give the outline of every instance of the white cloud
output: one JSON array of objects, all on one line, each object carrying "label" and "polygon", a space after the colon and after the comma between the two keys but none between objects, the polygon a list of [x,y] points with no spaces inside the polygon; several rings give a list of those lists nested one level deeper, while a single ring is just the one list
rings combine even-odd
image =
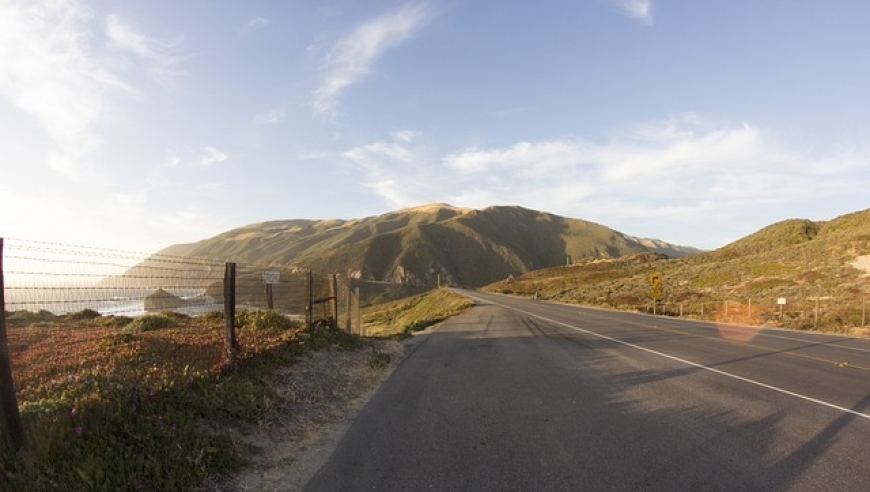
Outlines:
[{"label": "white cloud", "polygon": [[[823,153],[805,150],[749,123],[726,125],[707,122],[691,114],[643,124],[603,141],[576,139],[519,143],[499,148],[474,148],[442,157],[443,179],[433,173],[432,178],[450,183],[450,195],[430,198],[465,206],[519,203],[531,207],[593,220],[615,227],[624,224],[655,224],[647,234],[666,234],[667,230],[705,236],[702,230],[709,229],[704,247],[718,246],[726,227],[746,233],[783,217],[772,210],[806,214],[812,218],[847,197],[857,197],[870,186],[870,175],[867,171],[870,154],[852,149]],[[748,217],[757,222],[751,225],[736,217]],[[409,186],[402,186],[408,194],[414,192]]]},{"label": "white cloud", "polygon": [[621,8],[631,17],[642,21],[648,24],[652,24],[653,19],[652,14],[652,0],[616,0]]},{"label": "white cloud", "polygon": [[414,153],[405,147],[395,143],[388,143],[380,141],[374,143],[354,148],[344,153],[345,156],[356,161],[363,161],[374,158],[383,157],[405,163],[412,163],[415,159]]},{"label": "white cloud", "polygon": [[49,166],[78,181],[95,179],[95,170],[85,159],[101,146],[101,141],[95,128],[107,110],[106,94],[109,89],[131,90],[115,74],[105,68],[103,61],[93,54],[89,25],[93,18],[93,13],[79,2],[0,2],[0,95],[8,99],[17,107],[38,120],[53,143],[48,160]]},{"label": "white cloud", "polygon": [[264,27],[273,22],[269,19],[261,16],[258,16],[248,21],[242,29],[243,33],[253,29]]},{"label": "white cloud", "polygon": [[749,123],[727,124],[706,120],[695,114],[683,114],[630,127],[601,140],[575,139],[524,141],[500,147],[476,147],[440,156],[425,155],[425,147],[402,140],[401,132],[393,132],[393,138],[351,148],[343,154],[362,174],[362,185],[393,207],[401,208],[427,202],[447,202],[458,206],[481,207],[503,204],[515,204],[595,221],[635,235],[658,237],[701,247],[717,247],[768,224],[797,214],[811,218],[830,218],[847,201],[866,207],[863,195],[870,186],[870,150],[849,148],[824,152],[803,148],[782,136]]},{"label": "white cloud", "polygon": [[467,173],[475,173],[484,172],[494,168],[501,168],[508,167],[522,170],[519,174],[530,175],[547,172],[552,169],[576,163],[582,158],[582,146],[576,142],[552,141],[547,141],[538,143],[520,142],[505,149],[494,149],[488,150],[470,149],[460,153],[448,155],[443,162],[449,167]]},{"label": "white cloud", "polygon": [[412,206],[418,204],[421,190],[425,189],[425,170],[418,165],[419,158],[415,151],[401,144],[380,141],[373,143],[356,147],[346,151],[343,155],[352,161],[364,171],[364,176],[361,185],[370,189],[392,207],[401,208]]},{"label": "white cloud", "polygon": [[324,79],[320,87],[315,90],[312,106],[315,112],[332,117],[338,113],[339,99],[346,88],[356,83],[368,74],[372,65],[388,50],[399,45],[407,39],[427,21],[430,16],[428,9],[422,4],[410,4],[396,11],[378,17],[359,26],[346,36],[338,40],[329,52],[323,64]]},{"label": "white cloud", "polygon": [[255,117],[255,121],[257,124],[264,125],[276,124],[283,120],[284,116],[284,112],[280,109],[276,108],[268,111],[258,113]]},{"label": "white cloud", "polygon": [[421,135],[421,132],[408,129],[404,129],[396,131],[391,134],[394,139],[407,143],[411,143],[418,137]]},{"label": "white cloud", "polygon": [[176,167],[181,163],[181,159],[179,156],[175,155],[171,155],[163,162],[163,167],[171,168],[175,168]]},{"label": "white cloud", "polygon": [[177,79],[182,73],[178,66],[185,57],[172,53],[184,40],[180,36],[171,41],[162,41],[141,34],[131,26],[123,22],[118,16],[113,14],[106,17],[106,33],[113,47],[130,52],[150,62],[151,66],[147,70],[150,78],[161,86],[170,87],[174,86]]},{"label": "white cloud", "polygon": [[203,166],[208,166],[225,161],[229,158],[229,155],[213,147],[205,147],[200,155],[197,159],[196,164]]}]

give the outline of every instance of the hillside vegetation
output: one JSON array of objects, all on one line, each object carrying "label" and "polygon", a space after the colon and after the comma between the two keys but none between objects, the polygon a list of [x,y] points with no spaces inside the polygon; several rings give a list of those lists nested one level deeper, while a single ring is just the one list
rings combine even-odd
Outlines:
[{"label": "hillside vegetation", "polygon": [[426,328],[455,315],[459,314],[472,307],[474,303],[470,299],[445,288],[433,290],[421,295],[375,305],[369,307],[363,312],[364,328],[366,335],[382,337],[397,335],[406,335]]},{"label": "hillside vegetation", "polygon": [[481,286],[510,275],[518,275],[532,270],[565,264],[569,258],[574,261],[586,258],[614,258],[628,254],[662,250],[672,257],[695,253],[696,249],[678,247],[659,241],[635,238],[595,223],[512,206],[492,207],[480,210],[453,207],[445,204],[433,204],[391,212],[380,216],[349,220],[288,220],[259,223],[231,230],[209,239],[190,244],[175,245],[160,251],[158,255],[191,256],[239,262],[310,268],[317,272],[348,274],[356,278],[434,287],[439,282],[467,286]]},{"label": "hillside vegetation", "polygon": [[[489,286],[486,290],[568,302],[632,309],[650,310],[652,306],[650,274],[657,273],[663,278],[662,291],[657,310],[676,315],[682,310],[684,315],[720,320],[770,324],[803,329],[817,328],[845,332],[866,322],[865,299],[870,296],[870,209],[822,222],[794,219],[776,223],[715,251],[674,259],[650,253],[629,255],[613,259],[589,259],[568,267],[549,268],[502,280]],[[778,299],[785,299],[781,317]]]}]

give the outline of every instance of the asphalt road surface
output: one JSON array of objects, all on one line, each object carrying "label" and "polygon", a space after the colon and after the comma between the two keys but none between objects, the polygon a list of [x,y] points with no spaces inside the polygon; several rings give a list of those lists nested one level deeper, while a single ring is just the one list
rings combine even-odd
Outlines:
[{"label": "asphalt road surface", "polygon": [[365,406],[330,458],[307,485],[308,491],[599,491],[870,491],[870,341],[819,334],[719,325],[465,292],[479,304],[469,312],[443,323],[405,360]]}]

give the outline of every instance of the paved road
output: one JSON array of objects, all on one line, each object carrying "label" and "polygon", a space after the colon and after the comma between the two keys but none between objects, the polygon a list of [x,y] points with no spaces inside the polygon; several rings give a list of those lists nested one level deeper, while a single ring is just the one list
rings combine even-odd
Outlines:
[{"label": "paved road", "polygon": [[524,300],[469,292],[479,305],[435,330],[381,387],[359,415],[328,462],[307,485],[309,491],[416,491],[601,490],[624,491],[870,491],[870,341],[786,331],[734,327]]}]

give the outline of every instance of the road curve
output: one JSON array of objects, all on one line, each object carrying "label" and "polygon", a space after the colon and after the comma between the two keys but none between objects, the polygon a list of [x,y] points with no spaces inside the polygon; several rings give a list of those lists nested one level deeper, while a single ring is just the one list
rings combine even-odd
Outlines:
[{"label": "road curve", "polygon": [[870,342],[861,339],[747,327],[728,326],[549,303],[465,291],[477,304],[472,310],[441,325],[399,367],[362,410],[331,457],[306,486],[307,491],[529,490],[696,491],[870,491]]}]

